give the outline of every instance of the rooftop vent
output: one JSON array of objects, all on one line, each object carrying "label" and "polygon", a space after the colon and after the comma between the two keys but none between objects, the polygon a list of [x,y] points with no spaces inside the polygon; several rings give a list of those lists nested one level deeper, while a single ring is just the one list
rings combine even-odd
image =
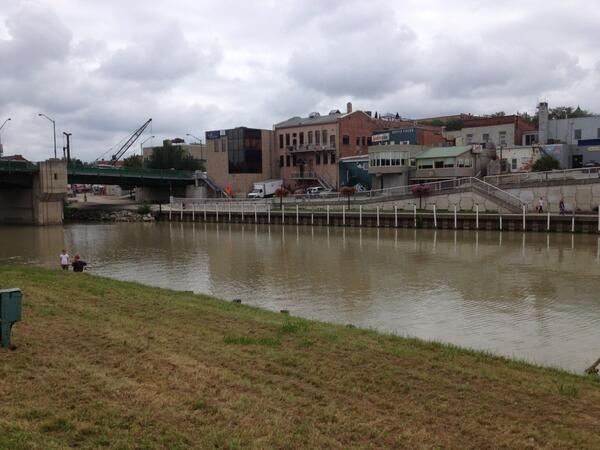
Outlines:
[{"label": "rooftop vent", "polygon": [[309,118],[315,118],[320,117],[320,113],[318,112],[312,112],[309,114]]},{"label": "rooftop vent", "polygon": [[340,111],[336,109],[332,109],[334,110],[330,110],[329,115],[333,115],[340,114]]}]

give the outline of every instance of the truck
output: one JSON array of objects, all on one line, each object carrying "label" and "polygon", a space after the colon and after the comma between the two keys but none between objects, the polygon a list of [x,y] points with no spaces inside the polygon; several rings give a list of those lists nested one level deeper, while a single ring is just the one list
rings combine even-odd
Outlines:
[{"label": "truck", "polygon": [[274,179],[258,182],[253,183],[253,190],[246,196],[249,198],[261,198],[272,197],[278,188],[282,187],[283,183],[281,179]]}]

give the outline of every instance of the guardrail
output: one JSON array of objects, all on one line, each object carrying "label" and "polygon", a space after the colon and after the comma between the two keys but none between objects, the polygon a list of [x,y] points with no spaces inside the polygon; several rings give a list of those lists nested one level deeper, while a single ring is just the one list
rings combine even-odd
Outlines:
[{"label": "guardrail", "polygon": [[495,185],[510,185],[528,183],[542,183],[552,181],[567,181],[600,178],[600,167],[592,167],[590,168],[584,168],[561,170],[538,172],[527,172],[488,176],[484,177],[485,182]]},{"label": "guardrail", "polygon": [[39,170],[39,167],[34,163],[27,161],[2,160],[1,160],[0,161],[0,171],[15,172],[35,172]]},{"label": "guardrail", "polygon": [[480,190],[497,199],[504,202],[512,207],[515,212],[519,212],[524,205],[523,201],[518,197],[503,190],[491,184],[476,178],[470,178],[471,186],[476,190]]},{"label": "guardrail", "polygon": [[194,172],[189,171],[158,169],[132,168],[91,167],[68,165],[68,174],[73,175],[84,175],[107,176],[123,178],[127,177],[138,178],[148,178],[190,180],[194,179]]}]

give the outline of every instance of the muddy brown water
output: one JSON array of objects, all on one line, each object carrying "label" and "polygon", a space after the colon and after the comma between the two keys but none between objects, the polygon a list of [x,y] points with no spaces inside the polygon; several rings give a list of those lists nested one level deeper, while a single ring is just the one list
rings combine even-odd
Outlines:
[{"label": "muddy brown water", "polygon": [[580,373],[600,355],[600,238],[592,235],[493,232],[373,229],[171,223],[77,224],[54,227],[0,227],[0,261],[58,267],[58,255],[64,246],[72,254],[78,253],[90,263],[90,273],[181,290],[193,290],[227,299],[240,298],[246,303],[277,311],[286,309],[295,315],[446,342],[551,366],[556,366]]}]

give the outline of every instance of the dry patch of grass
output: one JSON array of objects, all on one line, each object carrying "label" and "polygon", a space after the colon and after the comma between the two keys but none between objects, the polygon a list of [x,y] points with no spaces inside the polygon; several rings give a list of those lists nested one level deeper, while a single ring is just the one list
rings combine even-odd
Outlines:
[{"label": "dry patch of grass", "polygon": [[600,437],[600,383],[597,378],[578,376],[443,345],[379,334],[371,331],[304,320],[197,295],[176,292],[90,276],[33,268],[0,267],[0,287],[20,287],[24,292],[24,321],[16,325],[12,335],[17,351],[0,350],[0,448],[202,448],[207,447],[230,448],[464,448],[514,447],[597,448]]}]

